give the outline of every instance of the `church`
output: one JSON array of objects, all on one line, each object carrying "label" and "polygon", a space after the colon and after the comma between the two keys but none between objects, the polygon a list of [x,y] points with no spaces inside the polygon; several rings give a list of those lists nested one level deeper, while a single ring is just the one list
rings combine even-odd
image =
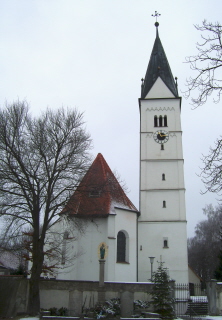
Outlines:
[{"label": "church", "polygon": [[[151,272],[156,270],[159,262],[163,262],[168,271],[170,278],[179,283],[188,283],[187,239],[186,226],[185,195],[182,143],[182,137],[180,113],[181,109],[181,98],[178,94],[177,81],[173,76],[159,36],[158,22],[155,22],[156,36],[145,76],[142,80],[141,95],[139,99],[140,119],[140,193],[139,210],[132,204],[101,153],[99,153],[60,215],[59,219],[51,228],[55,233],[62,230],[64,236],[62,245],[63,255],[60,265],[55,274],[57,279],[72,280],[84,280],[99,281],[99,260],[104,260],[105,273],[104,277],[105,281],[132,282],[148,282],[151,278]],[[77,227],[73,236],[70,231],[71,221],[80,226],[79,231]],[[69,263],[70,251],[76,259]]]}]

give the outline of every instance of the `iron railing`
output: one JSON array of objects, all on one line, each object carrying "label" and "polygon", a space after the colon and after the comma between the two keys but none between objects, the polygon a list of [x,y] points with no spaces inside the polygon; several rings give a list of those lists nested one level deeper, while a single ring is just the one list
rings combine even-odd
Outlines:
[{"label": "iron railing", "polygon": [[199,319],[204,316],[208,315],[208,302],[206,292],[206,290],[202,284],[198,284],[175,284],[175,292],[174,290],[175,298],[175,310],[176,316],[178,316],[184,319],[188,318],[193,319]]}]

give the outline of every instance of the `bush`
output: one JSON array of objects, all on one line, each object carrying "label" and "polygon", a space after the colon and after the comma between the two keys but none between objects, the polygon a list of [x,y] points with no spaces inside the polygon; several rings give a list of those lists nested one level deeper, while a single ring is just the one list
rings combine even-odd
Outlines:
[{"label": "bush", "polygon": [[108,300],[103,304],[98,304],[94,310],[95,316],[97,319],[104,318],[111,316],[115,317],[116,316],[120,314],[120,299],[118,298],[115,298]]},{"label": "bush", "polygon": [[134,300],[134,310],[143,309],[145,309],[149,307],[150,305],[151,304],[147,301],[139,300]]},{"label": "bush", "polygon": [[49,309],[51,317],[52,316],[68,316],[68,309],[64,307],[62,307],[59,309],[58,309],[55,307]]}]

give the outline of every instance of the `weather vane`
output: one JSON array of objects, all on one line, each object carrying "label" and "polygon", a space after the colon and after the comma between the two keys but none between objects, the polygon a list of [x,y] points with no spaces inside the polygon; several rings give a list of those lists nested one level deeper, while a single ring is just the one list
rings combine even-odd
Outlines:
[{"label": "weather vane", "polygon": [[156,21],[155,26],[158,27],[159,25],[158,21],[157,23],[157,19],[160,15],[161,16],[161,14],[159,14],[156,10],[154,15],[153,13],[151,16],[156,17]]}]

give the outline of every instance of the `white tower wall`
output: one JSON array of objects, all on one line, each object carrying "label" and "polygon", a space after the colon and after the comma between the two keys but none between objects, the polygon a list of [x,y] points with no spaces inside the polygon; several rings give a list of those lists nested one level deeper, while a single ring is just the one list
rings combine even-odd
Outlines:
[{"label": "white tower wall", "polygon": [[[145,98],[140,100],[140,115],[141,119],[140,134],[140,215],[138,222],[138,281],[146,281],[151,278],[151,266],[149,257],[155,257],[153,271],[157,269],[157,261],[164,262],[164,266],[168,268],[170,277],[180,283],[188,281],[187,239],[186,226],[185,193],[183,163],[181,120],[180,119],[180,109],[181,99],[174,96],[159,77]],[[168,131],[169,139],[161,149],[161,143],[157,143],[154,139],[154,133],[160,130]],[[167,116],[167,126],[158,127],[154,125],[154,119],[155,115],[157,118]]]}]

